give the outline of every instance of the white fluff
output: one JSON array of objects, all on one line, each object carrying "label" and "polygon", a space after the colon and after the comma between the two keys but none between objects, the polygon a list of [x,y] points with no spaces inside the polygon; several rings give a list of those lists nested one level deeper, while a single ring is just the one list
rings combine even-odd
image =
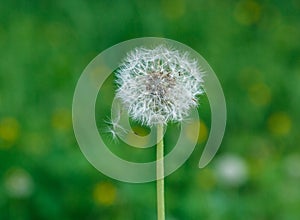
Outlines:
[{"label": "white fluff", "polygon": [[189,53],[182,53],[177,50],[171,49],[161,45],[153,49],[141,48],[136,48],[127,55],[116,74],[118,87],[116,95],[128,110],[129,116],[145,125],[150,126],[158,124],[166,124],[170,121],[177,122],[182,121],[188,114],[190,108],[198,105],[197,101],[198,95],[203,93],[202,87],[204,74],[196,60],[190,58]]}]

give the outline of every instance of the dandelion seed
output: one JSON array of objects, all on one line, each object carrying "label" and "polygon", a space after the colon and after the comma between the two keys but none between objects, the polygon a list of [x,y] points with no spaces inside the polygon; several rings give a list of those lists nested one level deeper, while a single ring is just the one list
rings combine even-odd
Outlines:
[{"label": "dandelion seed", "polygon": [[112,137],[113,140],[117,140],[120,135],[123,135],[128,134],[128,130],[123,127],[120,123],[121,116],[121,112],[118,112],[114,118],[108,118],[108,119],[104,121],[107,125],[104,130],[105,133],[109,133]]},{"label": "dandelion seed", "polygon": [[104,132],[109,134],[112,138],[112,140],[117,141],[118,139],[117,140],[118,136],[116,130],[112,127],[114,126],[108,125],[107,125],[104,130]]},{"label": "dandelion seed", "polygon": [[203,93],[202,85],[204,72],[199,66],[196,60],[190,58],[189,53],[180,53],[179,51],[160,45],[153,49],[137,48],[127,54],[127,56],[116,74],[118,87],[116,95],[123,103],[132,119],[139,121],[143,124],[149,126],[160,124],[167,124],[169,121],[178,122],[182,121],[188,114],[190,109],[198,105],[197,99],[199,95]]}]

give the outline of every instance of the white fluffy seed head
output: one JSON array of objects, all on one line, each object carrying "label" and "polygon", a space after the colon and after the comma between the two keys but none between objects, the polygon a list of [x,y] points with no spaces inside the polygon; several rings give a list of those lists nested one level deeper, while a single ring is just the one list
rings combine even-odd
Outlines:
[{"label": "white fluffy seed head", "polygon": [[202,87],[204,74],[196,60],[190,58],[188,53],[181,53],[177,50],[171,49],[161,44],[153,49],[141,48],[136,48],[127,55],[116,74],[116,82],[118,86],[116,97],[119,98],[127,109],[130,117],[134,120],[140,121],[144,125],[150,126],[158,124],[165,124],[171,121],[175,122],[182,121],[188,114],[190,108],[198,105],[197,100],[198,96],[203,93]]}]

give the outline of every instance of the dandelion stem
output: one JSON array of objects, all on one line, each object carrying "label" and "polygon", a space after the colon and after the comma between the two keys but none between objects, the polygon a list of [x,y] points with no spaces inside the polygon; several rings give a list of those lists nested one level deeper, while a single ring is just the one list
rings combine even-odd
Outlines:
[{"label": "dandelion stem", "polygon": [[163,161],[164,153],[163,133],[163,125],[157,125],[157,151],[156,166],[157,186],[157,212],[158,220],[165,220],[165,216],[164,187],[164,159]]}]

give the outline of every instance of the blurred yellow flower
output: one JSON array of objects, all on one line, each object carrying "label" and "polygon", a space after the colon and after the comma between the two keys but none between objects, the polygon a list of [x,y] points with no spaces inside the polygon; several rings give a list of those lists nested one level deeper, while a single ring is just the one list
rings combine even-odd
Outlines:
[{"label": "blurred yellow flower", "polygon": [[283,136],[287,135],[290,131],[292,126],[292,122],[290,117],[287,113],[283,112],[274,112],[268,119],[268,128],[271,133],[278,136]]},{"label": "blurred yellow flower", "polygon": [[244,87],[248,87],[255,83],[262,81],[263,77],[263,75],[261,71],[255,67],[251,66],[246,66],[241,69],[240,69],[238,77],[240,78],[238,78],[240,85],[240,86]]},{"label": "blurred yellow flower", "polygon": [[198,173],[197,180],[198,184],[201,188],[201,189],[209,191],[209,190],[213,189],[216,185],[216,179],[214,174],[211,169],[207,168]]},{"label": "blurred yellow flower", "polygon": [[8,143],[4,145],[0,145],[2,147],[8,147],[18,139],[20,131],[20,126],[18,122],[15,118],[9,117],[5,118],[3,118],[0,122],[0,139],[1,139],[5,142],[7,142]]},{"label": "blurred yellow flower", "polygon": [[195,123],[199,124],[200,122],[200,131],[199,131],[197,143],[202,143],[207,139],[208,135],[208,130],[206,124],[202,121],[194,121],[196,122],[192,122],[187,126],[186,133],[187,137],[192,140],[194,139],[194,132],[193,130],[195,126]]},{"label": "blurred yellow flower", "polygon": [[261,6],[258,2],[251,0],[241,0],[236,6],[234,13],[234,16],[237,22],[243,25],[250,25],[258,22],[261,16]]},{"label": "blurred yellow flower", "polygon": [[102,183],[98,183],[94,188],[93,192],[93,196],[94,200],[97,204],[107,206],[111,205],[115,202],[116,198],[116,189],[113,184],[112,184],[108,182],[100,182]]},{"label": "blurred yellow flower", "polygon": [[24,150],[29,153],[33,155],[42,155],[47,153],[49,149],[50,149],[48,144],[49,140],[49,138],[46,134],[38,132],[27,132],[29,133],[24,133],[23,138],[23,142]]},{"label": "blurred yellow flower", "polygon": [[251,101],[253,103],[258,106],[264,106],[270,103],[271,99],[271,91],[269,87],[265,84],[263,82],[259,82],[252,85],[248,88],[248,94]]},{"label": "blurred yellow flower", "polygon": [[184,0],[162,0],[162,8],[165,15],[167,17],[170,19],[176,19],[181,17],[185,14],[186,10],[186,4]]},{"label": "blurred yellow flower", "polygon": [[72,125],[72,118],[70,110],[62,108],[61,109],[57,109],[53,112],[52,117],[51,123],[53,128],[59,131],[67,131],[71,129]]}]

